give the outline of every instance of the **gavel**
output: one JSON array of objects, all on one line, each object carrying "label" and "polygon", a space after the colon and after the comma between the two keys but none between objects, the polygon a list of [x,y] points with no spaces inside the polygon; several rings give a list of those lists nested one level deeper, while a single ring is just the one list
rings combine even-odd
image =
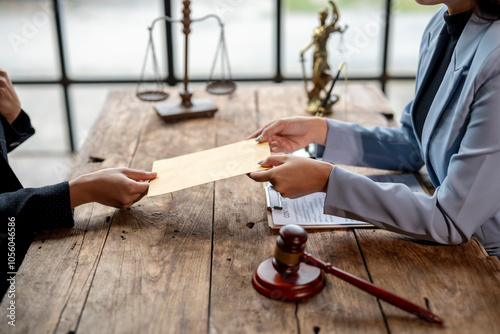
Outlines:
[{"label": "gavel", "polygon": [[367,281],[335,267],[318,259],[304,251],[308,237],[306,231],[299,225],[285,225],[280,230],[273,257],[268,259],[261,263],[254,273],[252,280],[254,288],[260,293],[269,298],[286,301],[301,300],[314,296],[324,288],[326,281],[324,272],[331,274],[390,304],[415,315],[422,319],[432,323],[443,324],[443,320],[428,310],[378,287]]}]

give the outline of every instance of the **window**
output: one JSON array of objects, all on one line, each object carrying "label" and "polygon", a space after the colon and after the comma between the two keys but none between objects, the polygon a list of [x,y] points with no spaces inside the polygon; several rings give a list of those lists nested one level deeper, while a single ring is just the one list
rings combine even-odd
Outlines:
[{"label": "window", "polygon": [[[148,40],[148,27],[156,17],[167,15],[176,19],[181,19],[182,1],[154,0],[137,1],[133,0],[3,0],[0,4],[0,29],[6,33],[0,35],[0,67],[6,69],[17,88],[23,104],[33,118],[39,139],[21,147],[26,152],[36,151],[44,153],[77,151],[103,105],[107,90],[114,87],[134,88],[139,78]],[[225,37],[233,79],[240,81],[264,81],[303,80],[299,51],[311,41],[313,29],[319,24],[318,11],[326,6],[331,14],[329,2],[322,0],[212,0],[191,2],[191,18],[200,18],[209,14],[218,14],[225,23]],[[393,82],[403,81],[410,88],[414,76],[421,34],[429,18],[437,10],[436,6],[426,8],[403,0],[337,0],[341,26],[349,25],[344,34],[335,33],[330,36],[328,44],[330,66],[334,70],[343,60],[348,65],[345,72],[351,80],[371,80],[379,82],[384,91],[388,85],[389,98],[402,95]],[[217,20],[210,18],[192,23],[189,38],[188,70],[191,82],[205,82],[208,78],[220,36]],[[154,38],[162,79],[172,85],[182,81],[184,72],[184,36],[182,23],[167,24],[162,21],[155,25]],[[310,76],[312,49],[305,53],[305,73]],[[411,100],[411,91],[401,100]],[[218,63],[214,71],[221,71]]]}]

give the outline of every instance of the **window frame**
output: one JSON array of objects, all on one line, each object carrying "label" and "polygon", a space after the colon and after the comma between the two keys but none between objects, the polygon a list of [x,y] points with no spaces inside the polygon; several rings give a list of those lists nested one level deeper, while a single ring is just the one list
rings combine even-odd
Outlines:
[{"label": "window frame", "polygon": [[[67,71],[66,46],[64,42],[62,24],[62,12],[59,4],[60,0],[52,0],[55,22],[58,59],[61,72],[60,78],[56,80],[14,80],[13,83],[17,85],[61,85],[63,92],[64,104],[69,145],[71,152],[76,153],[75,136],[69,90],[71,85],[78,84],[118,84],[137,83],[139,78],[121,79],[114,78],[86,79],[72,78],[68,76]],[[388,60],[390,37],[391,12],[392,0],[385,0],[385,11],[383,37],[382,35],[383,45],[381,49],[382,54],[379,75],[367,76],[350,76],[349,80],[375,81],[379,83],[381,90],[385,93],[387,81],[396,80],[414,80],[415,76],[401,75],[390,75],[388,71]],[[242,77],[232,78],[236,81],[247,82],[254,81],[279,83],[285,81],[301,81],[303,77],[295,76],[286,77],[282,73],[282,32],[283,0],[275,0],[276,14],[274,26],[276,36],[274,48],[275,59],[274,70],[274,75],[267,77]],[[175,76],[175,74],[173,32],[171,23],[165,22],[166,29],[165,42],[167,61],[167,76],[161,79],[170,86],[174,86],[182,82],[183,78]],[[170,0],[161,0],[164,8],[164,15],[172,17]],[[190,78],[190,82],[206,82],[205,78],[195,78]]]}]

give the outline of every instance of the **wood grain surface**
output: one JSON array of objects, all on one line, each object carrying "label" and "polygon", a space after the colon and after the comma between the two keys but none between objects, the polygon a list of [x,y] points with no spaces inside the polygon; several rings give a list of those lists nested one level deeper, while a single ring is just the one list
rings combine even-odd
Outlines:
[{"label": "wood grain surface", "polygon": [[[252,274],[261,262],[272,256],[278,231],[268,228],[263,187],[244,175],[155,197],[144,198],[128,210],[117,210],[97,204],[84,205],[75,209],[75,227],[39,234],[33,243],[17,275],[16,286],[16,327],[7,326],[7,297],[0,306],[0,332],[5,333],[435,333],[500,333],[500,267],[498,259],[489,257],[475,241],[458,246],[431,245],[379,229],[340,229],[310,230],[306,250],[321,259],[431,310],[444,319],[445,327],[432,325],[383,302],[335,277],[328,275],[326,288],[316,296],[301,302],[283,302],[269,299],[254,291],[251,282]],[[257,128],[276,118],[297,115],[305,116],[306,97],[301,84],[241,84],[231,96],[211,96],[219,109],[214,117],[166,123],[156,114],[151,103],[141,102],[129,91],[112,92],[80,153],[75,159],[69,178],[106,167],[126,166],[150,171],[153,160],[170,158],[241,141]],[[341,97],[329,117],[372,125],[395,126],[391,111],[384,96],[375,85],[367,83],[350,83],[346,90],[340,81],[335,90]],[[196,90],[195,97],[209,97],[207,93]],[[358,173],[371,173],[375,170],[357,168]],[[177,99],[175,89],[170,98]]]}]

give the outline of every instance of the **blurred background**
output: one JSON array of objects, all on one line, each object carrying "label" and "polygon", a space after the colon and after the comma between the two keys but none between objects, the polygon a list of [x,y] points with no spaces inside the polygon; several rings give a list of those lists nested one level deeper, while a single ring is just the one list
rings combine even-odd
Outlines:
[{"label": "blurred background", "polygon": [[[181,19],[182,0],[0,0],[0,68],[6,70],[13,81],[24,110],[28,112],[37,131],[33,137],[9,155],[10,162],[25,187],[38,186],[63,181],[71,165],[71,157],[82,145],[92,125],[104,104],[108,91],[118,89],[135,89],[139,79],[148,41],[148,27],[156,17],[167,15],[175,19]],[[349,26],[344,34],[333,33],[328,41],[329,63],[333,70],[343,61],[348,65],[340,77],[347,75],[349,80],[362,80],[375,82],[385,92],[398,118],[403,107],[412,99],[420,38],[426,24],[438,7],[417,5],[414,0],[336,0],[340,15],[339,26]],[[302,80],[300,52],[312,39],[313,29],[319,25],[318,11],[326,7],[331,15],[331,7],[326,0],[192,0],[191,5],[191,18],[198,18],[208,14],[217,14],[224,22],[227,48],[233,79],[240,84],[247,82],[278,82]],[[192,23],[189,45],[189,73],[193,89],[203,89],[201,85],[208,79],[221,31],[215,19]],[[156,24],[153,33],[161,77],[172,86],[183,79],[184,63],[182,24],[176,23],[169,26],[163,21]],[[311,75],[312,47],[306,54],[306,71]],[[152,68],[147,66],[147,79],[154,79]]]}]

